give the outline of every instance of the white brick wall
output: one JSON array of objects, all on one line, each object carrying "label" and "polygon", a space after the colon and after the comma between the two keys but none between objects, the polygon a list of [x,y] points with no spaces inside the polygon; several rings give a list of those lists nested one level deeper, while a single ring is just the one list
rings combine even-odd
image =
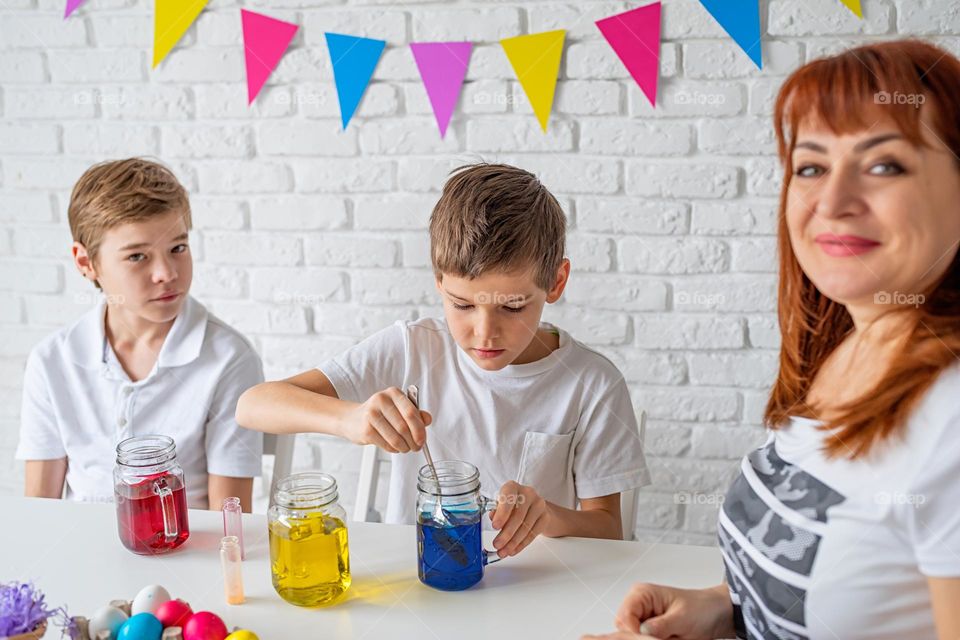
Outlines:
[{"label": "white brick wall", "polygon": [[[574,273],[567,295],[547,316],[611,357],[626,373],[637,406],[649,412],[647,443],[655,484],[643,492],[638,522],[642,537],[711,544],[718,500],[744,451],[759,440],[765,392],[775,372],[778,340],[775,312],[775,214],[779,176],[769,118],[777,88],[786,74],[808,59],[872,39],[921,34],[960,52],[960,15],[953,0],[863,0],[867,19],[858,22],[837,0],[763,0],[765,70],[757,71],[695,0],[664,0],[661,101],[653,111],[592,23],[636,3],[603,1],[491,0],[269,0],[253,6],[233,0],[215,0],[161,67],[151,71],[152,3],[145,0],[97,0],[64,22],[62,0],[9,0],[0,11],[0,325],[0,456],[9,462],[17,439],[21,370],[31,344],[88,308],[93,294],[69,264],[65,213],[70,187],[87,165],[101,159],[148,153],[169,162],[193,194],[196,296],[254,340],[273,378],[314,365],[390,322],[437,313],[425,228],[438,189],[451,167],[478,159],[510,161],[539,173],[567,208]],[[542,135],[496,39],[556,27],[570,30],[549,134]],[[443,38],[476,40],[464,96],[445,140],[440,139],[406,42]],[[390,42],[355,121],[342,133],[323,30],[385,38]],[[299,24],[303,27],[254,107],[246,107],[239,13],[241,3]],[[296,465],[319,466],[338,475],[351,503],[360,451],[327,438],[303,441]],[[0,465],[0,493],[21,491],[22,465]]]}]

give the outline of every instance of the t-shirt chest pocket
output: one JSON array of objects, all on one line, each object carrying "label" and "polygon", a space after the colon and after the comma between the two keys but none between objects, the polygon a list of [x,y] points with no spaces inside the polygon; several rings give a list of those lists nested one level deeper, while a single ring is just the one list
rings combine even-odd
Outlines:
[{"label": "t-shirt chest pocket", "polygon": [[559,505],[571,508],[575,505],[575,493],[572,475],[573,457],[572,444],[575,433],[563,434],[553,434],[527,430],[525,434],[517,482],[523,485],[532,486],[544,498]]}]

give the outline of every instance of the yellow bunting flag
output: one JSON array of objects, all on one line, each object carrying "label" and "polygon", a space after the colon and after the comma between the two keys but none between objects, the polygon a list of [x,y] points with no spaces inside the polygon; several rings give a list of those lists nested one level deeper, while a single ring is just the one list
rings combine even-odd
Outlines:
[{"label": "yellow bunting flag", "polygon": [[566,34],[565,29],[515,37],[501,40],[501,44],[529,101],[545,133],[547,130],[547,124],[551,113]]},{"label": "yellow bunting flag", "polygon": [[206,6],[208,0],[155,0],[155,17],[153,62],[151,66],[156,67],[172,49]]},{"label": "yellow bunting flag", "polygon": [[840,0],[846,6],[855,14],[862,19],[863,15],[861,3],[861,0]]}]

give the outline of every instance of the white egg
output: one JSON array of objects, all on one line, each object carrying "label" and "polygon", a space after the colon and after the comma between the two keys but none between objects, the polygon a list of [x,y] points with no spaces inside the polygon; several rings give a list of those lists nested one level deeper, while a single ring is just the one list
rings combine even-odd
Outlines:
[{"label": "white egg", "polygon": [[149,585],[140,590],[132,602],[131,609],[131,615],[135,615],[143,612],[154,614],[160,606],[171,599],[169,594],[166,589],[159,585]]},{"label": "white egg", "polygon": [[91,638],[96,638],[97,634],[105,630],[109,631],[111,640],[116,639],[118,630],[128,618],[127,614],[118,608],[107,605],[100,608],[89,618],[88,633]]}]

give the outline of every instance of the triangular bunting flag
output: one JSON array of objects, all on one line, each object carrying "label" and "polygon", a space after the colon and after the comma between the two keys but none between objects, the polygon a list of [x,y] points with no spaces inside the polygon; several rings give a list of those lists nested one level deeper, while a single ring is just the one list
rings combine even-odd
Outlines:
[{"label": "triangular bunting flag", "polygon": [[385,46],[385,41],[332,33],[325,33],[327,43],[333,67],[335,83],[337,89],[343,129],[346,129],[356,110],[368,85]]},{"label": "triangular bunting flag", "polygon": [[501,44],[513,68],[516,75],[528,98],[544,132],[547,132],[547,125],[552,108],[566,33],[565,29],[509,38],[501,40]]},{"label": "triangular bunting flag", "polygon": [[156,67],[172,49],[195,20],[207,4],[207,0],[155,0],[155,17],[153,62],[151,66]]},{"label": "triangular bunting flag", "polygon": [[444,136],[460,95],[473,45],[469,42],[439,42],[435,43],[411,43],[411,49],[434,112],[435,117],[442,137]]},{"label": "triangular bunting flag", "polygon": [[83,2],[85,0],[67,0],[65,8],[64,19],[68,18]]},{"label": "triangular bunting flag", "polygon": [[700,0],[701,3],[721,26],[747,54],[761,70],[762,62],[759,0]]},{"label": "triangular bunting flag", "polygon": [[861,0],[841,0],[842,3],[847,7],[856,15],[861,19],[863,19],[863,15],[861,3]]},{"label": "triangular bunting flag", "polygon": [[654,3],[597,21],[597,26],[639,86],[652,106],[656,107],[661,35],[661,2]]},{"label": "triangular bunting flag", "polygon": [[297,25],[247,10],[241,8],[242,24],[248,91],[248,105],[253,102],[268,78],[279,62],[298,29]]}]

